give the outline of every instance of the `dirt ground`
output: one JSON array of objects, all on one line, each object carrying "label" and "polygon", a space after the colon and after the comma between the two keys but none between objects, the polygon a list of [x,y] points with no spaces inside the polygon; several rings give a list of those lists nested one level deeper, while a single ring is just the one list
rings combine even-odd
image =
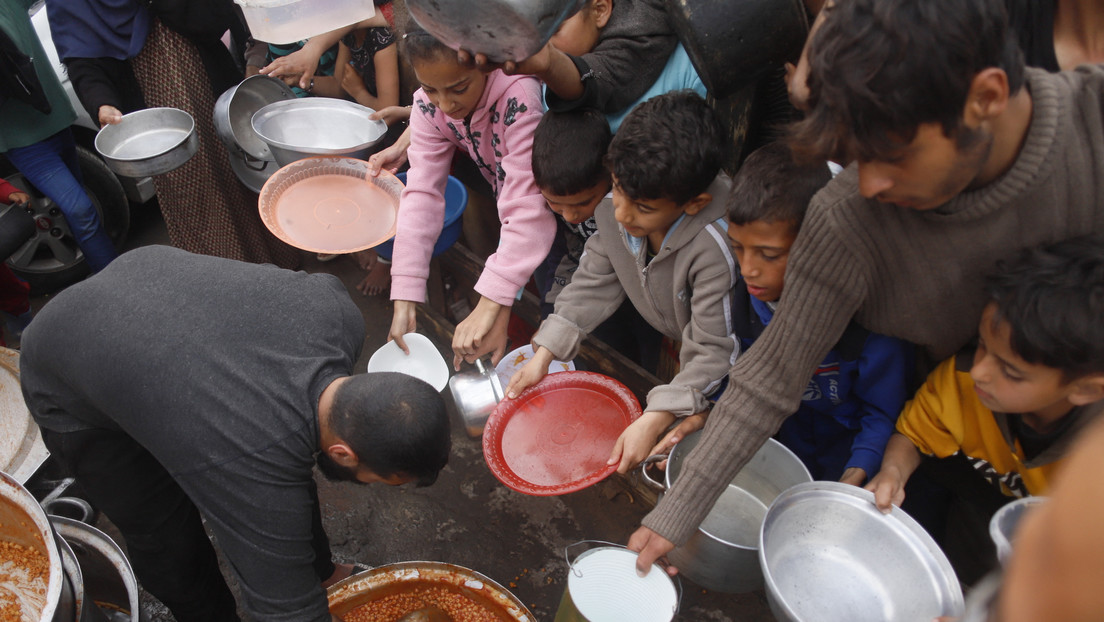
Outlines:
[{"label": "dirt ground", "polygon": [[[370,486],[330,482],[318,477],[324,523],[337,561],[357,561],[372,566],[411,560],[441,561],[476,570],[503,585],[525,603],[540,622],[553,620],[565,588],[568,571],[564,548],[586,540],[623,544],[650,508],[618,482],[608,480],[578,492],[552,497],[536,497],[514,492],[497,481],[483,461],[481,440],[468,437],[445,389],[444,393],[453,418],[453,455],[435,485],[425,488]],[[714,594],[683,580],[680,610],[675,621],[755,622],[773,619],[761,591],[738,595]],[[355,371],[363,371],[372,352],[386,341],[392,307],[385,297],[365,297],[354,290],[361,273],[349,257],[325,263],[305,254],[303,270],[332,273],[340,277],[363,312],[367,328],[366,342]],[[132,229],[129,247],[168,242],[158,213],[138,214]],[[172,616],[150,596],[143,593],[143,619],[152,622],[172,622]],[[110,522],[102,518],[97,526],[114,535]],[[38,307],[48,299],[39,297],[34,302]],[[437,344],[447,354],[447,344]]]}]

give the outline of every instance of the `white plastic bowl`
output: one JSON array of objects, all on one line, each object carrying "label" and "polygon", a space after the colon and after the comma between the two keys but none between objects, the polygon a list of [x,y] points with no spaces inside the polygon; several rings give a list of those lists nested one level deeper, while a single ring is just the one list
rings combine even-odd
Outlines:
[{"label": "white plastic bowl", "polygon": [[439,391],[443,390],[449,380],[449,371],[447,363],[431,340],[419,333],[407,333],[403,338],[410,351],[409,355],[403,352],[396,342],[390,341],[373,353],[367,365],[367,372],[382,372],[389,371],[403,373],[427,382]]},{"label": "white plastic bowl", "polygon": [[[496,371],[503,387],[507,386],[513,375],[530,360],[532,359],[535,353],[531,344],[526,344],[505,355],[496,366]],[[565,371],[576,371],[573,361],[566,362],[555,360],[549,364],[546,373],[555,373]]]}]

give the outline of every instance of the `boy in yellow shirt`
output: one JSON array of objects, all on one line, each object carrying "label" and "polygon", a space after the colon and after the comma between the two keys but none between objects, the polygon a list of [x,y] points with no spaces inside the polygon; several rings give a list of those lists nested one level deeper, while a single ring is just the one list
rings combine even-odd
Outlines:
[{"label": "boy in yellow shirt", "polygon": [[[865,488],[874,492],[876,504],[884,511],[903,501],[905,484],[926,456],[963,461],[971,468],[959,470],[961,480],[953,483],[959,501],[989,516],[996,505],[1022,496],[1046,494],[1048,482],[1079,428],[1104,410],[1104,255],[1104,239],[1089,236],[1024,251],[1011,260],[1001,263],[985,285],[990,299],[980,321],[977,348],[942,362],[903,410],[884,454],[881,470]],[[962,494],[972,479],[982,478],[989,489],[1001,493],[996,504],[987,502],[981,494]]]}]

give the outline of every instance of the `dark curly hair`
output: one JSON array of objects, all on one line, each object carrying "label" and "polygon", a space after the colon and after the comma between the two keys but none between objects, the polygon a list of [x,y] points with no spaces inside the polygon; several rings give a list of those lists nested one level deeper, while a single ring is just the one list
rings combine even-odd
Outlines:
[{"label": "dark curly hair", "polygon": [[715,114],[706,101],[693,91],[685,90],[659,95],[636,106],[623,121],[608,150],[605,163],[623,192],[632,199],[669,199],[681,205],[705,191],[719,172],[724,152],[723,129]]},{"label": "dark curly hair", "polygon": [[795,151],[804,158],[834,159],[841,162],[885,160],[914,138],[919,124],[940,123],[945,135],[970,142],[969,132],[959,133],[963,110],[973,77],[986,68],[997,67],[1006,73],[1011,94],[1018,92],[1024,81],[1024,60],[1016,39],[1009,31],[1004,0],[837,0],[809,46],[809,114],[792,127],[791,141]]},{"label": "dark curly hair", "polygon": [[607,119],[601,112],[591,107],[567,111],[547,111],[533,132],[532,167],[535,181],[538,187],[559,196],[573,195],[609,181],[609,174],[604,164],[604,159],[612,137]]},{"label": "dark curly hair", "polygon": [[798,230],[803,221],[809,203],[813,196],[831,180],[830,170],[824,160],[807,163],[795,161],[789,147],[783,142],[773,142],[756,149],[747,157],[734,177],[732,189],[728,201],[728,221],[737,225],[745,225],[754,221],[777,222],[792,222]]},{"label": "dark curly hair", "polygon": [[1022,251],[1012,258],[999,263],[995,271],[986,281],[986,291],[990,301],[997,304],[993,322],[1006,322],[1010,328],[1010,344],[1013,351],[1027,362],[1061,370],[1067,382],[1089,374],[1104,373],[1104,236],[1095,235],[1071,239]]}]

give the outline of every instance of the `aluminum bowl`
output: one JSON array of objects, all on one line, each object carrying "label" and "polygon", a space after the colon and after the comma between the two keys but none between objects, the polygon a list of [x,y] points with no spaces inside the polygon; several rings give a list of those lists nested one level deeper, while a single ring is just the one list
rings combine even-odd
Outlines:
[{"label": "aluminum bowl", "polygon": [[887,516],[875,507],[872,492],[837,482],[812,482],[793,486],[777,497],[768,510],[761,529],[759,557],[770,607],[777,619],[787,621],[875,621],[884,622],[930,620],[942,616],[960,617],[965,609],[961,588],[945,555],[921,526],[896,506]]},{"label": "aluminum bowl", "polygon": [[309,157],[320,155],[341,155],[354,158],[365,159],[373,146],[383,139],[388,127],[383,121],[369,119],[374,110],[352,102],[331,98],[306,98],[274,102],[263,107],[254,114],[251,121],[252,129],[269,147],[277,163],[281,166]]},{"label": "aluminum bowl", "polygon": [[999,509],[992,517],[989,524],[990,536],[994,543],[999,561],[1002,565],[1006,565],[1013,550],[1014,538],[1017,529],[1024,516],[1030,509],[1038,506],[1046,501],[1046,496],[1029,496],[1010,502]]},{"label": "aluminum bowl", "polygon": [[185,164],[198,150],[199,143],[194,120],[188,112],[174,108],[148,108],[124,115],[120,123],[106,125],[97,133],[93,145],[111,170],[121,176],[140,178],[169,172]]},{"label": "aluminum bowl", "polygon": [[475,364],[477,371],[458,373],[449,378],[448,384],[456,409],[464,423],[467,433],[472,437],[479,437],[482,433],[489,417],[504,396],[504,388],[493,366],[484,363],[483,359],[476,359]]},{"label": "aluminum bowl", "polygon": [[461,48],[486,55],[491,61],[500,62],[509,60],[520,61],[540,50],[564,21],[584,6],[586,0],[482,0],[475,2],[464,0],[407,0],[407,9],[416,22],[448,47],[455,49]]}]

